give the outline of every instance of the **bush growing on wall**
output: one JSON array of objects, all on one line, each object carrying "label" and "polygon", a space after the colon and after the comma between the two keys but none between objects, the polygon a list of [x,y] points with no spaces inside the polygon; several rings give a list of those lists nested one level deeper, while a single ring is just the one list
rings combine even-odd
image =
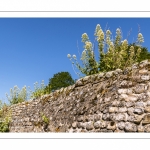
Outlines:
[{"label": "bush growing on wall", "polygon": [[137,40],[135,45],[131,45],[129,46],[127,39],[122,40],[122,33],[120,28],[116,28],[116,33],[115,40],[112,40],[112,34],[110,30],[106,30],[105,34],[104,32],[99,24],[96,27],[94,35],[95,35],[98,46],[99,55],[99,59],[100,60],[96,61],[94,51],[93,45],[89,39],[87,33],[82,34],[82,41],[84,45],[84,49],[81,56],[82,66],[78,63],[76,56],[76,55],[71,56],[70,54],[67,55],[68,57],[75,66],[80,70],[82,74],[88,75],[95,74],[99,72],[104,72],[114,70],[118,68],[123,69],[124,67],[131,66],[131,65],[139,60],[140,54],[142,49],[141,45],[144,41],[143,35],[139,32],[138,35]]},{"label": "bush growing on wall", "polygon": [[41,84],[39,87],[38,82],[35,82],[34,85],[34,92],[32,92],[31,97],[32,98],[37,98],[43,96],[41,95],[49,94],[51,90],[49,86],[49,89],[48,87],[44,85],[44,80],[42,80]]},{"label": "bush growing on wall", "polygon": [[0,132],[9,132],[9,124],[11,120],[11,112],[9,111],[8,106],[4,103],[2,103],[1,99],[0,102]]},{"label": "bush growing on wall", "polygon": [[7,93],[6,92],[6,96],[11,105],[14,104],[20,103],[28,99],[28,98],[30,94],[27,90],[26,86],[25,86],[20,90],[17,85],[15,86],[14,87],[10,89],[10,95],[9,97]]}]

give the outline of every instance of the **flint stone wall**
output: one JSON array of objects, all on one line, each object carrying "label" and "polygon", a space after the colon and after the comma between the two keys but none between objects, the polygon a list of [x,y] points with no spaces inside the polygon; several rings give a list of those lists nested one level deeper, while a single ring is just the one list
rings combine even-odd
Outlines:
[{"label": "flint stone wall", "polygon": [[[119,69],[110,72],[87,76],[83,78],[78,80],[75,84],[66,88],[63,88],[48,95],[44,95],[43,97],[25,102],[11,106],[10,109],[12,113],[12,120],[10,126],[10,132],[150,132],[150,63],[147,59],[139,64],[134,64],[132,67],[132,73],[130,72],[131,68],[127,68],[123,71]],[[47,124],[43,119],[42,114],[50,120]]]}]

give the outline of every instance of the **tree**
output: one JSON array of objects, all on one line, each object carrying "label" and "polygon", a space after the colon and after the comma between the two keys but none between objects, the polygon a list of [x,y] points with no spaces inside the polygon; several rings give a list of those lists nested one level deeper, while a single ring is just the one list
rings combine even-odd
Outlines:
[{"label": "tree", "polygon": [[70,73],[66,72],[59,72],[55,74],[54,75],[53,77],[49,79],[49,83],[47,87],[45,88],[50,89],[48,87],[52,88],[51,89],[51,91],[59,90],[60,88],[69,86],[70,85],[74,84],[74,81],[71,76]]}]

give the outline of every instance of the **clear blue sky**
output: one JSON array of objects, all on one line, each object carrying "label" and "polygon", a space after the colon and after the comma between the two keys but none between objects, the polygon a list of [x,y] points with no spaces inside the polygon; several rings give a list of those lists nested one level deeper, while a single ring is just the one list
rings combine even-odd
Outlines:
[{"label": "clear blue sky", "polygon": [[21,88],[25,85],[30,86],[32,90],[36,81],[40,83],[43,79],[47,85],[50,77],[51,79],[54,74],[62,71],[66,71],[70,73],[73,79],[78,79],[78,77],[73,71],[71,63],[67,57],[68,52],[70,55],[76,54],[78,59],[80,58],[78,54],[77,43],[78,40],[80,52],[81,54],[83,49],[83,45],[81,42],[81,35],[86,32],[93,43],[94,39],[94,31],[97,24],[101,25],[102,29],[105,29],[107,23],[108,23],[107,27],[112,31],[114,36],[116,28],[121,27],[123,34],[123,39],[127,38],[127,35],[132,27],[132,31],[129,38],[129,42],[135,41],[137,36],[138,30],[138,24],[140,25],[141,31],[144,37],[144,41],[146,41],[142,44],[150,50],[150,19],[148,18],[0,18],[0,73],[0,99],[4,102],[8,103],[5,93],[9,93],[10,89],[16,85]]}]

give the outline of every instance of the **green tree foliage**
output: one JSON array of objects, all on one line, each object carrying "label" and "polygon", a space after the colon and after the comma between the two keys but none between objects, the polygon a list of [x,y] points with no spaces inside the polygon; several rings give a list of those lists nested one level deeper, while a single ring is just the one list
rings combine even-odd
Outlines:
[{"label": "green tree foliage", "polygon": [[70,85],[74,84],[74,81],[71,76],[70,73],[66,72],[59,72],[55,74],[54,75],[53,77],[49,79],[49,83],[47,87],[48,89],[48,86],[51,87],[51,90],[54,91],[59,89],[63,87],[66,87]]},{"label": "green tree foliage", "polygon": [[94,35],[97,42],[99,54],[99,60],[97,61],[95,57],[94,51],[94,47],[89,38],[87,34],[87,33],[82,34],[82,41],[84,45],[84,49],[81,56],[82,65],[81,66],[77,60],[76,55],[71,56],[70,54],[67,55],[68,57],[75,66],[80,70],[82,74],[88,75],[95,74],[101,72],[105,72],[114,70],[120,68],[118,69],[123,69],[126,67],[130,66],[134,63],[142,60],[148,57],[147,54],[148,54],[146,49],[141,47],[141,45],[144,41],[143,35],[139,32],[138,34],[136,43],[129,45],[127,39],[122,40],[122,32],[120,28],[116,28],[116,35],[114,40],[113,40],[111,31],[107,30],[104,32],[99,24],[96,27]]}]

